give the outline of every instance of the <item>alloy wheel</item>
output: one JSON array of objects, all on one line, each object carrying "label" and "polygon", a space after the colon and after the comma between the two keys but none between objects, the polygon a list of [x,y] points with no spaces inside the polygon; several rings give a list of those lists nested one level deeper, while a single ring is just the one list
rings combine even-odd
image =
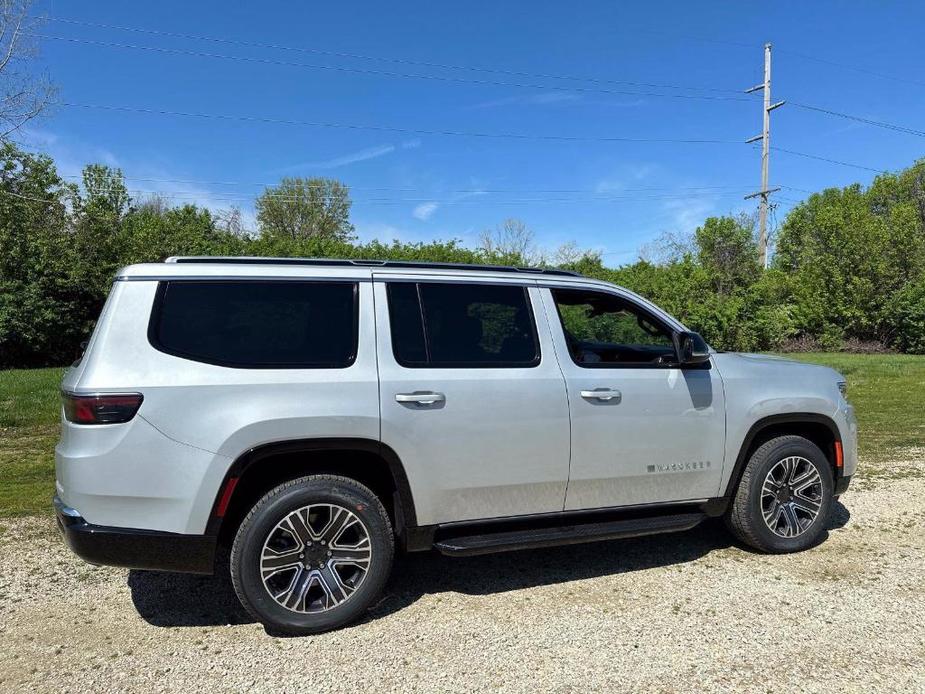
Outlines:
[{"label": "alloy wheel", "polygon": [[812,462],[802,456],[789,456],[776,463],[766,475],[761,492],[761,509],[764,520],[770,530],[780,537],[793,538],[804,533],[814,522],[822,507],[824,490],[820,473]]},{"label": "alloy wheel", "polygon": [[263,584],[270,596],[282,607],[297,613],[321,613],[338,606],[350,598],[360,586],[366,577],[372,557],[372,550],[369,531],[360,519],[349,509],[335,504],[320,503],[305,506],[286,515],[269,533],[262,549],[260,560],[260,573]]}]

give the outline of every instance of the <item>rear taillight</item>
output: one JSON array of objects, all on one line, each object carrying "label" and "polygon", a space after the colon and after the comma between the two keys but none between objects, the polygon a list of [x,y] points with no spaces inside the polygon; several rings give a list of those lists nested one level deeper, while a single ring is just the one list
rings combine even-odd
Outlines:
[{"label": "rear taillight", "polygon": [[65,418],[72,423],[81,424],[110,424],[127,422],[132,419],[138,410],[143,400],[143,396],[139,393],[119,394],[91,394],[85,395],[65,392],[61,394]]}]

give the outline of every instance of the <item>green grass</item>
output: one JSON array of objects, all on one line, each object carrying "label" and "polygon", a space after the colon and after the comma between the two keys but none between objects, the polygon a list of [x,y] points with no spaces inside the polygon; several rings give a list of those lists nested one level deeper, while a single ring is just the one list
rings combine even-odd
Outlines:
[{"label": "green grass", "polygon": [[[0,371],[0,517],[48,513],[51,497],[54,491],[54,446],[58,435],[59,407],[58,388],[64,369],[46,369]],[[905,355],[810,354],[786,355],[791,358],[833,367],[845,375],[848,382],[848,397],[855,406],[859,423],[861,457],[867,464],[888,460],[904,447],[925,445],[925,357]]]},{"label": "green grass", "polygon": [[59,433],[59,386],[64,370],[59,368],[0,371],[0,517],[48,513],[54,489],[54,447]]},{"label": "green grass", "polygon": [[891,354],[877,355],[830,353],[785,354],[790,358],[832,367],[844,375],[848,384],[848,398],[855,408],[859,430],[859,445],[861,457],[867,463],[890,459],[900,447],[925,446],[925,356]]}]

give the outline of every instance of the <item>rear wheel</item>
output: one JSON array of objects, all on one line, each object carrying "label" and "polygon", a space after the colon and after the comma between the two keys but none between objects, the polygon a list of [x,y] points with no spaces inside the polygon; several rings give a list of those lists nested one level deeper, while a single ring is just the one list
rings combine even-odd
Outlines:
[{"label": "rear wheel", "polygon": [[276,631],[292,634],[308,634],[338,628],[358,618],[380,594],[389,576],[394,550],[392,528],[382,503],[370,490],[352,479],[317,474],[288,482],[272,490],[257,503],[239,527],[232,549],[230,568],[235,590],[244,607],[257,619]]},{"label": "rear wheel", "polygon": [[727,524],[738,539],[756,549],[772,553],[798,552],[816,544],[826,527],[834,501],[832,471],[828,460],[818,446],[803,437],[789,435],[775,438],[760,446],[752,455],[748,461],[727,516]]}]

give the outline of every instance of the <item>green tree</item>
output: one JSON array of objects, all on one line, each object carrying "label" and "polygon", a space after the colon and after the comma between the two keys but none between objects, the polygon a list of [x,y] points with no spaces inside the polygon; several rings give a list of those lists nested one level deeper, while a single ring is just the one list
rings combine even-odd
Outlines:
[{"label": "green tree", "polygon": [[828,346],[837,348],[845,337],[888,342],[894,339],[893,300],[905,286],[921,277],[925,268],[925,207],[922,194],[925,161],[901,173],[879,175],[867,190],[856,184],[842,189],[829,189],[811,196],[787,215],[779,236],[774,266],[788,275],[796,325],[801,332],[822,339]]},{"label": "green tree", "polygon": [[27,154],[8,142],[0,145],[0,368],[39,365],[50,360],[62,363],[70,358],[84,326],[81,311],[88,293],[76,271],[79,265],[70,225],[69,210],[74,206],[76,187],[63,181],[49,156]]},{"label": "green tree", "polygon": [[262,235],[290,239],[322,238],[348,241],[354,238],[354,228],[348,219],[351,203],[347,186],[335,180],[323,178],[306,178],[296,177],[283,179],[278,186],[267,188],[256,200],[257,221]]},{"label": "green tree", "polygon": [[754,239],[754,220],[748,216],[730,217],[710,217],[694,232],[694,241],[697,258],[701,267],[709,274],[713,289],[719,296],[727,296],[738,290],[749,286],[757,280],[760,273],[758,249]]}]

